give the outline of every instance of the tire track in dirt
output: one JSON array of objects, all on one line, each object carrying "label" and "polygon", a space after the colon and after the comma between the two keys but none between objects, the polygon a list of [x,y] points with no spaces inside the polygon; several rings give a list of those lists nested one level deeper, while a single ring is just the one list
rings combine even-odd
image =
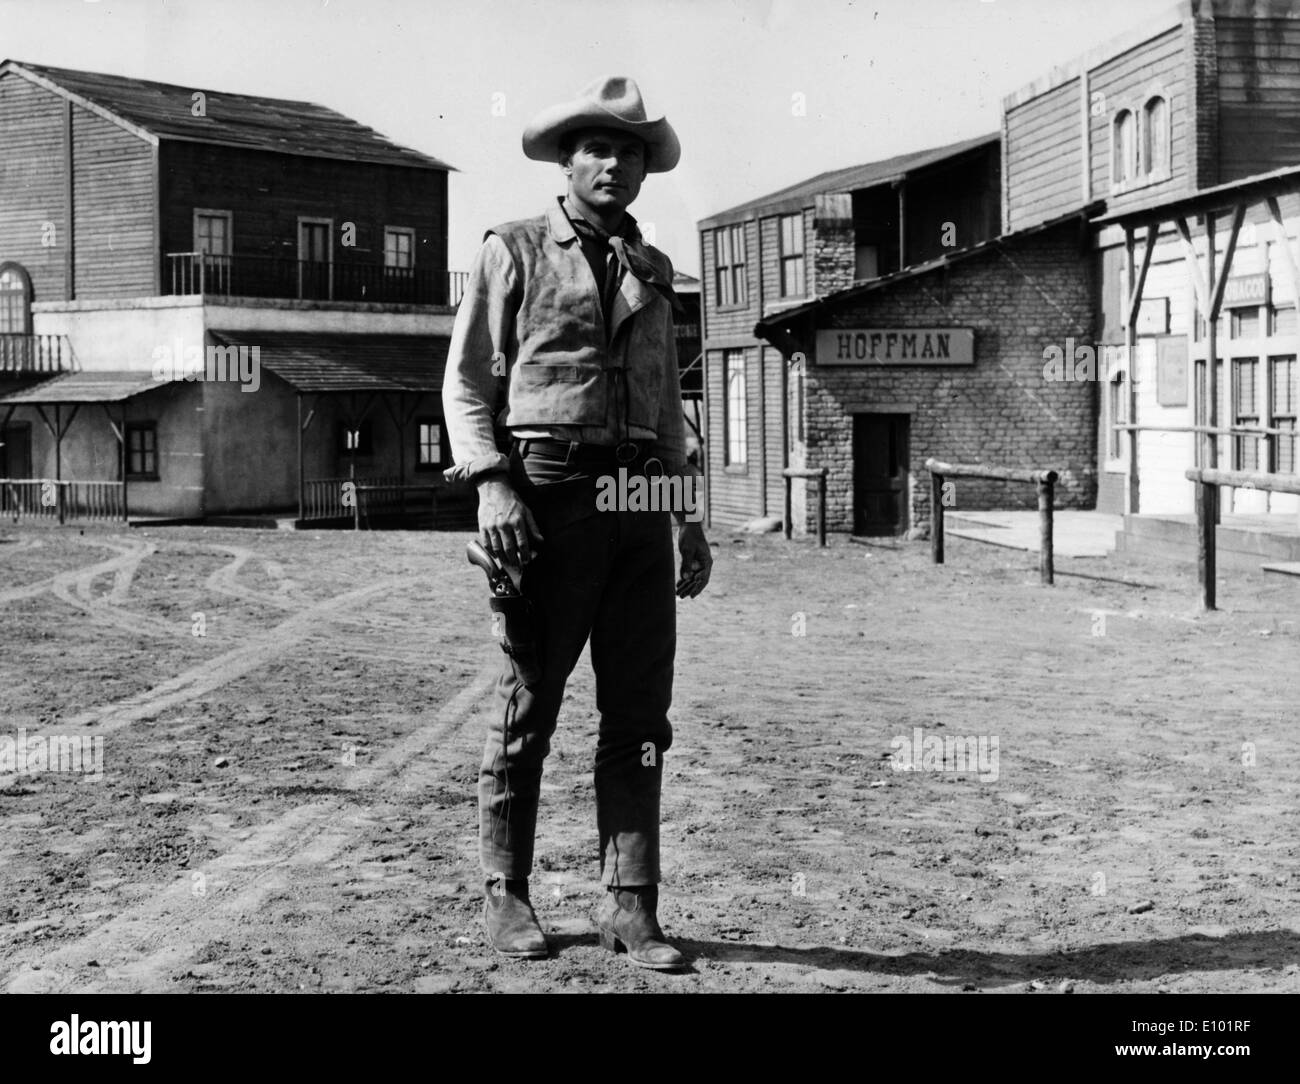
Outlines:
[{"label": "tire track in dirt", "polygon": [[407,584],[403,577],[391,577],[347,592],[311,606],[269,629],[248,635],[244,644],[194,666],[152,688],[111,705],[84,712],[68,720],[65,725],[72,727],[94,726],[97,733],[107,733],[141,719],[154,717],[173,705],[200,697],[263,666],[296,645],[316,630],[321,622],[336,612],[361,603],[375,595]]},{"label": "tire track in dirt", "polygon": [[[168,989],[178,969],[212,941],[230,933],[272,897],[302,883],[310,871],[323,869],[373,825],[347,808],[352,803],[340,798],[332,798],[293,808],[255,829],[249,838],[93,930],[53,950],[17,949],[1,957],[0,988],[8,992],[147,992]],[[492,693],[498,669],[489,667],[441,708],[430,723],[410,733],[376,758],[374,764],[352,770],[340,790],[369,797],[394,789],[409,791],[442,782],[450,771],[462,766],[451,734],[477,720],[476,707]],[[15,962],[22,955],[39,957],[39,970]],[[194,895],[192,873],[202,873],[204,895]]]},{"label": "tire track in dirt", "polygon": [[[93,580],[97,576],[117,572],[120,568],[138,564],[146,549],[153,544],[144,541],[136,542],[114,538],[81,542],[85,545],[103,547],[117,551],[117,556],[80,568],[58,573],[23,586],[0,591],[0,605],[38,596],[52,590],[68,588],[76,584],[81,577],[86,576]],[[82,541],[76,538],[68,541]]]}]

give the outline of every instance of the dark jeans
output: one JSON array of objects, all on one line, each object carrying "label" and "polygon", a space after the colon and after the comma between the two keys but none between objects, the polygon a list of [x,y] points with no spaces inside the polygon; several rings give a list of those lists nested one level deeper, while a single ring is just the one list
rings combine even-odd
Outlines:
[{"label": "dark jeans", "polygon": [[531,872],[541,777],[567,680],[589,637],[600,717],[594,775],[602,882],[607,885],[650,885],[659,883],[659,813],[663,757],[673,738],[667,715],[671,700],[675,646],[675,566],[670,512],[597,511],[595,475],[532,454],[521,462],[517,452],[511,456],[511,482],[533,514],[545,539],[522,574],[521,591],[531,601],[536,615],[544,669],[542,680],[530,689],[518,681],[505,655],[479,778],[480,852],[485,875],[521,879]]}]

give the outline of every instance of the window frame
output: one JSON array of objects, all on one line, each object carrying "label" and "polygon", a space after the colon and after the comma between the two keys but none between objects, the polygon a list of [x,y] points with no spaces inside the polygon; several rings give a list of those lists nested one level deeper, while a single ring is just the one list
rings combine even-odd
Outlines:
[{"label": "window frame", "polygon": [[[779,297],[784,298],[807,298],[806,231],[803,211],[798,211],[777,216],[779,287]],[[786,223],[797,223],[798,251],[787,251]],[[788,290],[786,279],[788,266],[798,266],[798,292]],[[791,230],[792,238],[796,231]]]},{"label": "window frame", "polygon": [[[1139,128],[1139,168],[1138,177],[1148,183],[1156,183],[1168,179],[1172,172],[1172,107],[1169,96],[1162,87],[1154,87],[1149,89],[1142,105]],[[1163,130],[1163,145],[1162,162],[1151,162],[1152,140],[1151,105],[1157,101],[1163,103],[1164,113],[1160,125]]]},{"label": "window frame", "polygon": [[[156,420],[127,421],[122,435],[126,445],[125,481],[160,481],[158,436]],[[132,436],[138,433],[151,435],[150,448],[140,448],[141,462],[141,471],[132,470],[133,466],[135,451],[132,447]],[[151,457],[152,470],[144,469],[150,460],[145,457]]]},{"label": "window frame", "polygon": [[[374,456],[374,437],[372,419],[362,418],[356,422],[355,427],[344,419],[338,419],[338,426],[336,442],[336,455],[345,458],[365,458]],[[348,446],[348,434],[356,432],[358,436],[357,446],[354,450]]]},{"label": "window frame", "polygon": [[224,219],[225,227],[226,251],[218,253],[207,253],[210,255],[228,258],[233,255],[233,211],[209,208],[193,208],[192,229],[193,252],[198,253],[202,252],[199,227],[201,218],[216,219]]},{"label": "window frame", "polygon": [[[748,306],[748,290],[746,252],[746,222],[716,227],[714,231],[714,289],[716,308],[720,311],[742,309]],[[723,260],[724,248],[729,248],[728,263]],[[729,288],[725,292],[730,298],[724,301],[724,280]]]},{"label": "window frame", "polygon": [[[1268,355],[1266,376],[1269,382],[1269,428],[1283,429],[1289,428],[1300,434],[1300,421],[1297,416],[1300,412],[1300,360],[1295,353]],[[1296,473],[1300,462],[1300,435],[1294,435],[1290,437],[1274,436],[1269,440],[1268,473]],[[1278,409],[1278,363],[1289,363],[1293,370],[1292,377],[1293,388],[1288,396],[1291,400],[1289,413],[1281,413]],[[1282,471],[1280,464],[1281,441],[1290,440],[1291,458],[1290,471]],[[1290,426],[1279,424],[1289,420]]]},{"label": "window frame", "polygon": [[[415,417],[413,434],[415,441],[414,466],[415,471],[423,473],[441,473],[450,463],[450,452],[445,417],[434,415],[423,415]],[[439,431],[438,438],[438,447],[439,461],[431,463],[421,462],[421,456],[426,444],[421,438],[421,428],[427,425],[437,426]]]},{"label": "window frame", "polygon": [[[416,229],[412,227],[384,225],[383,230],[383,266],[386,273],[404,273],[413,274],[416,267]],[[404,267],[388,263],[388,240],[390,236],[405,237],[409,238],[409,265]]]},{"label": "window frame", "polygon": [[[21,298],[19,312],[19,330],[9,331],[0,329],[0,334],[32,335],[32,284],[30,274],[23,265],[15,261],[2,261],[0,265],[0,277],[11,272],[17,277],[21,290]],[[16,290],[12,293],[20,293]]]},{"label": "window frame", "polygon": [[[723,458],[724,470],[731,473],[748,473],[748,392],[746,351],[742,348],[728,348],[723,351]],[[740,390],[738,399],[733,396],[733,386],[738,382]],[[737,414],[733,416],[733,403],[739,407]],[[733,455],[733,446],[739,453],[739,459]]]}]

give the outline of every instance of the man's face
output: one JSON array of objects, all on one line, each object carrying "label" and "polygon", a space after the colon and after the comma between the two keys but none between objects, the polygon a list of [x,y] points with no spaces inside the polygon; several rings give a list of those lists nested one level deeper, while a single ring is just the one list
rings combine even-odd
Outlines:
[{"label": "man's face", "polygon": [[573,151],[563,169],[570,182],[571,191],[579,200],[600,211],[624,211],[636,198],[646,174],[646,155],[643,140],[629,134],[609,129],[583,129],[573,134]]}]

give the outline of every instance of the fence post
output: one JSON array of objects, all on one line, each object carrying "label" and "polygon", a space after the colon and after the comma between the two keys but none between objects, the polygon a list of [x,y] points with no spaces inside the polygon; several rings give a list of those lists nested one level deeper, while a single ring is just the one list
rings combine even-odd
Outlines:
[{"label": "fence post", "polygon": [[1037,481],[1038,506],[1040,517],[1040,572],[1041,582],[1045,585],[1054,585],[1053,527],[1054,477],[1053,472],[1042,472]]},{"label": "fence post", "polygon": [[1218,519],[1217,509],[1219,492],[1217,485],[1201,479],[1197,485],[1197,498],[1196,503],[1198,530],[1198,574],[1202,591],[1202,609],[1208,611],[1216,610],[1216,526]]},{"label": "fence post", "polygon": [[826,517],[828,468],[822,467],[820,471],[819,483],[818,514],[818,532],[819,546],[824,548],[827,544],[826,537]]},{"label": "fence post", "polygon": [[932,563],[939,564],[944,563],[944,511],[942,501],[942,495],[944,480],[943,475],[931,471],[931,543]]},{"label": "fence post", "polygon": [[789,541],[792,537],[792,492],[793,478],[788,475],[784,475],[784,521],[783,528],[784,538]]}]

